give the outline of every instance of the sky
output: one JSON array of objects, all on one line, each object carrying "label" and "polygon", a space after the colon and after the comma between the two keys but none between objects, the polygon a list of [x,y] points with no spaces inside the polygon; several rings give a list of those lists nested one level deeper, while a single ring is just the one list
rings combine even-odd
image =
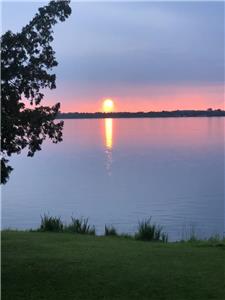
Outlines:
[{"label": "sky", "polygon": [[[101,111],[102,101],[106,98],[112,98],[115,103],[115,111],[157,111],[162,110],[224,108],[224,2],[167,2],[156,1],[134,2],[130,1],[122,2],[117,1],[111,2],[104,1],[100,2],[71,2],[72,14],[65,22],[57,24],[54,28],[54,40],[53,45],[59,65],[53,70],[57,77],[56,83],[57,88],[51,91],[45,90],[45,97],[42,104],[50,105],[61,101],[61,111],[66,112],[70,111],[89,112]],[[2,5],[2,33],[9,29],[16,33],[32,19],[38,8],[46,2],[19,2],[4,1]]]}]

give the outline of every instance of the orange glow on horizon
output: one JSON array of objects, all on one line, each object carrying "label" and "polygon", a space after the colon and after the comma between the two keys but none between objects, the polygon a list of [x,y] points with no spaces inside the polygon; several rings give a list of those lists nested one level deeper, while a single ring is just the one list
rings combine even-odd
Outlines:
[{"label": "orange glow on horizon", "polygon": [[[171,103],[148,103],[148,101],[142,100],[133,101],[132,98],[130,102],[128,99],[124,100],[122,99],[121,103],[117,105],[117,112],[139,112],[160,111],[189,110],[206,110],[209,108],[216,109],[220,109],[225,110],[224,104],[217,105],[208,102],[204,103],[202,101],[192,101],[189,99],[187,99],[189,103],[185,103],[181,104],[181,103],[171,101]],[[61,103],[61,111],[66,113],[73,112],[81,112],[79,113],[86,112],[91,113],[100,112],[99,106],[94,103],[84,104],[82,100],[81,103],[73,104]],[[101,110],[104,112],[111,112],[109,111]],[[52,105],[55,103],[53,101]]]},{"label": "orange glow on horizon", "polygon": [[[91,96],[85,95],[73,94],[69,91],[63,94],[60,111],[65,112],[86,112],[91,113],[103,111],[104,112],[136,112],[141,111],[145,112],[152,111],[161,111],[165,110],[169,111],[176,110],[207,110],[208,108],[217,109],[224,109],[224,86],[219,84],[204,86],[144,86],[140,89],[139,87],[117,87],[114,92],[111,91],[112,98],[102,98],[102,93],[106,94],[104,87],[96,87],[90,90]],[[43,101],[43,104],[50,105],[54,105],[57,101],[59,91],[55,90],[55,96],[48,97],[48,94]]]}]

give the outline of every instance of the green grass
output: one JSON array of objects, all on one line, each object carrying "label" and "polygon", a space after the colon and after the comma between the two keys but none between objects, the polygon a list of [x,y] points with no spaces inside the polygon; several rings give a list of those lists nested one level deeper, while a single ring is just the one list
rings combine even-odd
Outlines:
[{"label": "green grass", "polygon": [[2,299],[13,300],[19,299],[24,300],[65,300],[119,299],[124,300],[128,299],[147,300],[191,300],[224,299],[225,290],[224,283],[224,262],[225,246],[224,242],[218,242],[171,243],[145,242],[119,237],[99,237],[88,235],[76,235],[69,233],[30,232],[21,232],[3,231],[2,236]]}]

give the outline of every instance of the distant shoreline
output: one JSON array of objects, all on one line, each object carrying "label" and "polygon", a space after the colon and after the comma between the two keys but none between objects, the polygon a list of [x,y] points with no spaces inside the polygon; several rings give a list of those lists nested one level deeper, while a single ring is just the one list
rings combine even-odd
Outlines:
[{"label": "distant shoreline", "polygon": [[207,110],[180,110],[172,111],[150,112],[120,112],[102,113],[104,112],[87,113],[83,112],[83,113],[78,112],[60,113],[57,115],[57,119],[93,119],[116,118],[166,118],[175,117],[179,118],[184,117],[225,117],[225,111],[219,109],[215,110],[209,109]]}]

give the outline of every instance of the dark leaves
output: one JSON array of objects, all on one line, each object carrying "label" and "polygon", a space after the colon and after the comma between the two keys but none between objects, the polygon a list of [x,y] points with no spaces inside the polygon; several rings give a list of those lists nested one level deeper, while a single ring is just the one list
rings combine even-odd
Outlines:
[{"label": "dark leaves", "polygon": [[[52,107],[42,106],[38,106],[45,95],[41,92],[45,88],[56,89],[56,75],[51,73],[52,68],[58,65],[55,57],[55,53],[50,43],[53,41],[53,32],[52,27],[59,21],[65,21],[67,17],[71,14],[70,1],[50,1],[48,5],[41,8],[29,24],[24,27],[20,33],[15,34],[8,30],[1,38],[1,65],[2,127],[1,148],[2,160],[1,158],[2,171],[1,182],[6,183],[12,168],[7,165],[8,161],[5,157],[15,153],[19,154],[22,149],[28,147],[28,156],[33,156],[35,152],[41,150],[41,145],[46,138],[50,138],[55,143],[62,141],[62,134],[63,122],[56,123],[54,120],[58,112],[60,107],[59,103]],[[25,101],[35,106],[32,110],[25,107]]]}]

